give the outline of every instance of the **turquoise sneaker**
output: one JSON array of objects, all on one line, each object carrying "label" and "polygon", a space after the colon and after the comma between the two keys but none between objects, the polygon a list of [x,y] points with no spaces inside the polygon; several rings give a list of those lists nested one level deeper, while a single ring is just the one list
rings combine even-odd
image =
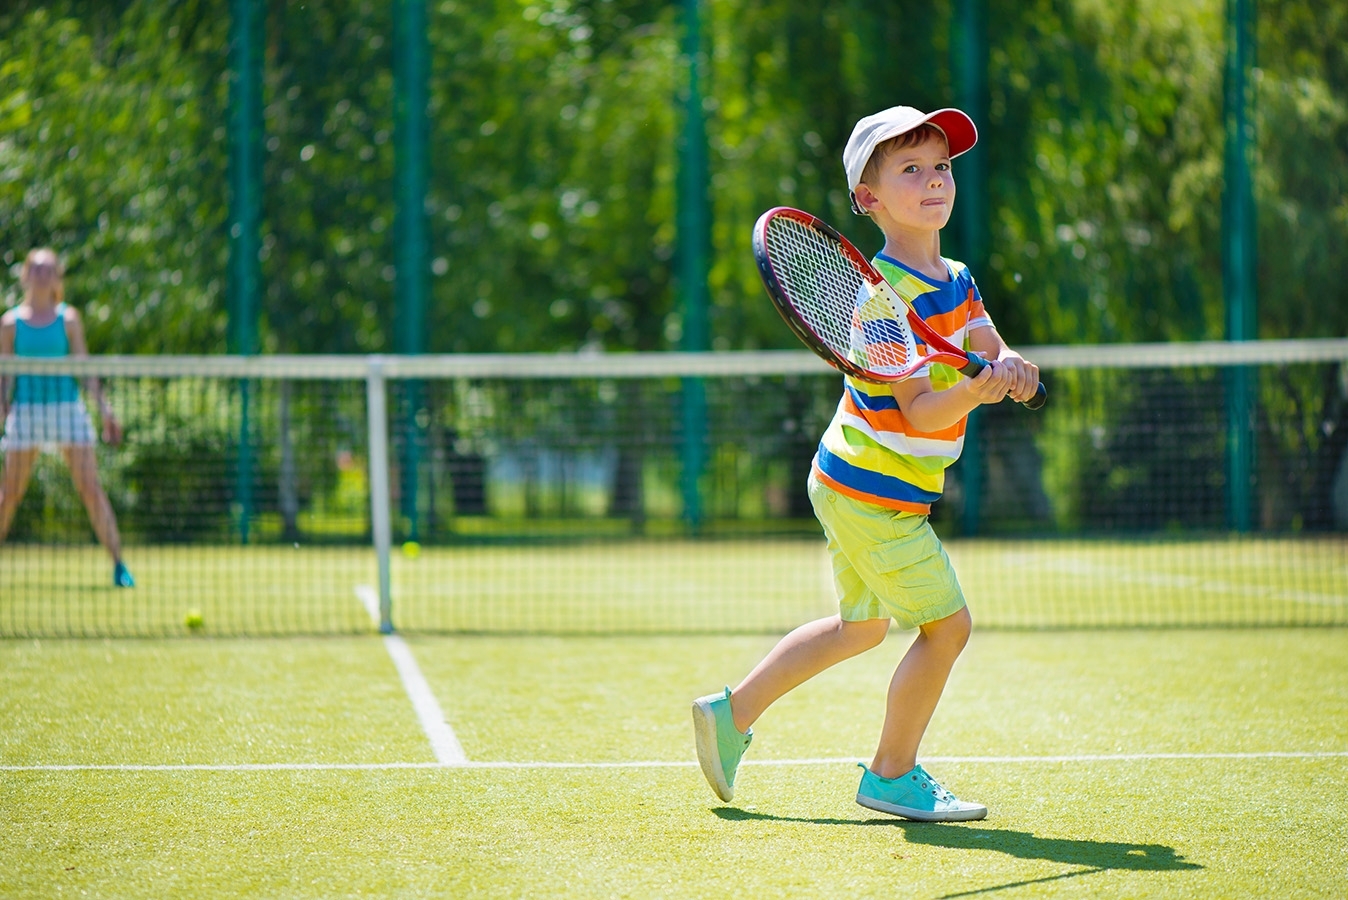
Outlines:
[{"label": "turquoise sneaker", "polygon": [[891,780],[874,774],[864,764],[858,764],[865,770],[856,797],[856,802],[866,808],[914,820],[928,822],[943,822],[981,820],[987,816],[987,808],[980,804],[960,801],[917,765],[910,772]]},{"label": "turquoise sneaker", "polygon": [[703,773],[719,798],[728,802],[733,798],[735,776],[739,763],[753,736],[752,729],[743,734],[734,726],[730,703],[731,691],[727,686],[723,695],[713,694],[697,699],[693,705],[693,713],[697,753]]},{"label": "turquoise sneaker", "polygon": [[121,562],[117,562],[114,567],[113,578],[113,583],[115,587],[128,588],[134,587],[135,583],[131,574],[125,565]]}]

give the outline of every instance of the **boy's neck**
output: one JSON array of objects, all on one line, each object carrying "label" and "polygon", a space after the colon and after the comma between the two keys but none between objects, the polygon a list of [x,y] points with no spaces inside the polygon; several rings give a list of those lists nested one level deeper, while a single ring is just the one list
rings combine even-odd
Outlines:
[{"label": "boy's neck", "polygon": [[942,258],[940,250],[940,231],[906,233],[897,231],[893,233],[887,232],[885,244],[881,252],[886,256],[899,261],[909,268],[935,281],[950,281],[949,270]]}]

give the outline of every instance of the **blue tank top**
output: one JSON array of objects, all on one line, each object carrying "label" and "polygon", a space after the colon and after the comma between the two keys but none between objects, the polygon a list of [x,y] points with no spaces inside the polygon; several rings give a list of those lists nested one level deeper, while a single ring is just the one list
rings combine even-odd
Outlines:
[{"label": "blue tank top", "polygon": [[[56,358],[68,356],[70,351],[69,341],[65,329],[64,313],[66,305],[62,303],[56,307],[57,318],[47,326],[34,327],[21,320],[16,320],[15,355],[21,357],[44,358]],[[76,380],[70,376],[49,376],[19,375],[16,380],[14,403],[42,403],[71,402],[79,399],[79,390]]]}]

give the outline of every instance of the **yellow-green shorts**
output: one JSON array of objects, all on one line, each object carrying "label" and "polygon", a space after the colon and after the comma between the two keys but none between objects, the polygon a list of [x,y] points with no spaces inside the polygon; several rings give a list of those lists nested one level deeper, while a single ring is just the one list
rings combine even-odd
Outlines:
[{"label": "yellow-green shorts", "polygon": [[950,616],[967,605],[949,558],[930,525],[927,516],[893,510],[847,497],[821,484],[812,473],[808,489],[813,508],[827,538],[841,618],[847,622],[892,617],[899,626],[909,629]]}]

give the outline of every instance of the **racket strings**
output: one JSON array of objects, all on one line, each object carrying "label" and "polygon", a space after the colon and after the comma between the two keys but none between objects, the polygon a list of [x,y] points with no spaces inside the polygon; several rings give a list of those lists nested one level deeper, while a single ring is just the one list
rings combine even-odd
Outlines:
[{"label": "racket strings", "polygon": [[764,237],[773,270],[800,317],[834,353],[867,370],[882,375],[897,375],[918,359],[916,344],[905,317],[896,317],[888,302],[873,292],[836,240],[797,220],[779,216],[768,223]]}]

